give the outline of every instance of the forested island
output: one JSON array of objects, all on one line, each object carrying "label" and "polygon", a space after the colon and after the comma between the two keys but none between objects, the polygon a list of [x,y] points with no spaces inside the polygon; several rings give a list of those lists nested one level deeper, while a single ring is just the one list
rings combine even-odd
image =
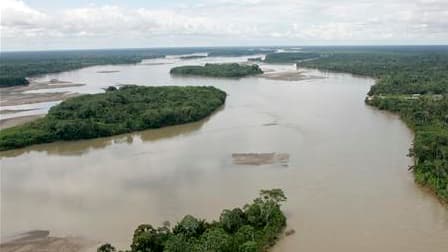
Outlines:
[{"label": "forested island", "polygon": [[300,66],[340,72],[344,72],[373,77],[377,79],[376,84],[371,87],[366,100],[367,104],[386,110],[398,113],[407,124],[415,133],[415,139],[410,154],[414,159],[413,171],[417,182],[432,189],[441,200],[448,202],[448,51],[447,47],[376,47],[368,48],[363,47],[359,48],[309,48],[326,56],[311,61],[301,62]]},{"label": "forested island", "polygon": [[[280,208],[282,202],[286,201],[286,197],[281,189],[274,189],[270,190],[261,190],[260,197],[256,198],[252,203],[246,205],[242,208],[235,208],[231,210],[226,209],[222,211],[219,220],[210,222],[187,215],[171,229],[169,223],[167,223],[161,227],[156,228],[148,224],[142,224],[135,230],[129,252],[136,252],[146,251],[157,252],[200,252],[204,251],[227,252],[261,252],[274,245],[286,225],[286,218]],[[108,244],[104,244],[98,248],[98,252],[112,252],[117,250],[112,245]]]},{"label": "forested island", "polygon": [[237,78],[252,75],[262,74],[263,72],[259,66],[255,64],[251,65],[244,65],[235,63],[212,64],[208,63],[203,66],[183,66],[175,67],[170,70],[170,73],[174,75],[192,75],[214,77],[230,77]]},{"label": "forested island", "polygon": [[197,121],[209,115],[226,102],[226,93],[214,87],[192,87],[166,86],[156,87],[134,86],[124,86],[118,89],[114,87],[108,88],[105,93],[83,95],[68,99],[59,104],[52,107],[44,118],[16,127],[0,130],[0,150],[5,150],[23,147],[30,145],[65,140],[87,139],[114,135],[147,129],[155,128]]},{"label": "forested island", "polygon": [[[135,64],[140,62],[144,59],[159,58],[168,55],[190,54],[207,52],[208,56],[219,57],[233,57],[271,52],[275,49],[258,49],[242,47],[231,48],[225,47],[209,47],[201,48],[162,48],[140,49],[102,50],[81,50],[59,51],[18,52],[0,52],[0,56],[2,60],[0,67],[0,88],[4,87],[30,84],[27,78],[39,75],[74,70],[86,67],[98,65]],[[184,56],[183,59],[189,59],[198,58],[204,56]]]}]

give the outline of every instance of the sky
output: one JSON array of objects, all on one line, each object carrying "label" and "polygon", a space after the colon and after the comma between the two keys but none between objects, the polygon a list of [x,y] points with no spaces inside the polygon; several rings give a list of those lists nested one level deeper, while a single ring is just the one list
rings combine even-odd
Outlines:
[{"label": "sky", "polygon": [[124,1],[112,0],[1,0],[0,5],[0,31],[2,51],[119,48],[179,47],[202,46],[248,46],[287,45],[387,45],[448,44],[448,0],[244,0],[128,0]]}]

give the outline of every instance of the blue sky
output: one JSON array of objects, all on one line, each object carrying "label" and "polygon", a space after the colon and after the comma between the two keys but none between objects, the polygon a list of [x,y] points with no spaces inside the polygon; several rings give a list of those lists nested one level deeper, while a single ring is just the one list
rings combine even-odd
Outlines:
[{"label": "blue sky", "polygon": [[221,0],[153,1],[135,0],[121,1],[115,0],[105,1],[79,0],[73,1],[36,0],[3,0],[0,5],[1,19],[1,50],[39,50],[62,49],[114,48],[193,46],[297,45],[376,45],[399,44],[448,44],[448,0],[442,0],[285,0]]}]

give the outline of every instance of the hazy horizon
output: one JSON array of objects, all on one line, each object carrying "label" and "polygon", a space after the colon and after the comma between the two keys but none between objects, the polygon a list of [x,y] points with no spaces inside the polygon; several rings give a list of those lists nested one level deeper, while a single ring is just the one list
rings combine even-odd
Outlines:
[{"label": "hazy horizon", "polygon": [[414,47],[447,47],[448,50],[448,43],[446,44],[411,44],[407,45],[399,44],[369,45],[370,44],[356,45],[336,45],[332,44],[324,45],[263,45],[241,45],[219,46],[180,46],[160,47],[156,46],[152,47],[140,47],[128,48],[124,47],[120,48],[75,48],[53,49],[45,49],[15,50],[6,50],[2,49],[1,53],[5,53],[38,52],[53,52],[76,51],[88,51],[129,50],[145,50],[184,49],[204,49],[235,48],[270,48],[268,49],[276,48],[280,49],[285,48],[301,48],[320,47],[324,48],[325,47],[329,48],[333,47],[338,48],[349,47],[358,48],[356,47],[376,48],[399,47],[411,48]]},{"label": "hazy horizon", "polygon": [[273,0],[218,0],[182,1],[178,0],[164,1],[151,1],[131,0],[126,2],[111,0],[88,1],[16,0],[3,0],[1,6],[1,51],[68,50],[191,47],[277,46],[364,46],[401,45],[444,45],[448,43],[448,2],[441,0],[393,0],[363,1],[343,0],[338,2],[326,0],[313,1],[309,0],[286,0],[279,3]]}]

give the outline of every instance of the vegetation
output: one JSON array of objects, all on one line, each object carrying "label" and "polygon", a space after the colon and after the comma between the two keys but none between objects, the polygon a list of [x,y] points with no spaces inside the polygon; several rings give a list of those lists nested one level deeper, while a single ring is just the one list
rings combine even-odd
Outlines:
[{"label": "vegetation", "polygon": [[85,139],[109,136],[123,133],[196,121],[208,116],[225,102],[226,93],[213,87],[182,87],[172,86],[158,87],[124,86],[119,89],[113,88],[108,88],[105,93],[79,96],[67,100],[51,108],[48,114],[43,118],[24,125],[6,129],[0,131],[0,150],[4,150],[22,147],[30,145],[65,140]]},{"label": "vegetation", "polygon": [[170,71],[171,74],[182,75],[194,75],[216,77],[242,77],[250,75],[262,74],[263,72],[258,65],[243,65],[235,63],[215,64],[210,64],[208,63],[203,66],[181,66],[172,68]]},{"label": "vegetation", "polygon": [[225,48],[212,48],[214,49],[208,51],[208,56],[211,57],[232,57],[245,56],[261,54],[269,53],[274,51],[274,49],[251,48],[239,47],[231,47],[227,48],[223,47]]},{"label": "vegetation", "polygon": [[[224,48],[163,48],[141,49],[103,50],[83,50],[61,51],[20,52],[0,52],[1,61],[0,68],[0,88],[3,87],[28,84],[27,78],[39,75],[53,73],[68,71],[96,65],[123,64],[134,64],[146,59],[161,57],[165,55],[173,55],[199,53],[208,52],[209,56],[236,56],[253,55],[272,51],[273,50],[246,48],[242,47],[234,48]],[[185,56],[184,59],[188,59],[188,57],[199,57],[197,56]]]},{"label": "vegetation", "polygon": [[267,54],[264,61],[267,63],[296,63],[301,61],[306,60],[312,59],[320,57],[320,54],[311,52],[284,52],[280,53],[271,53]]},{"label": "vegetation", "polygon": [[[271,190],[262,190],[259,197],[254,200],[251,204],[246,204],[243,209],[237,208],[230,210],[223,210],[218,221],[207,222],[189,215],[185,216],[179,223],[172,228],[170,228],[168,223],[161,227],[155,228],[151,225],[145,224],[138,226],[134,233],[132,243],[129,248],[131,252],[149,251],[154,252],[182,252],[186,251],[191,252],[207,252],[211,251],[220,252],[257,252],[265,251],[268,247],[273,246],[279,235],[286,225],[286,218],[280,208],[282,202],[286,201],[286,197],[281,189],[273,189]],[[109,244],[105,244],[98,248],[97,252],[110,252],[117,250]]]},{"label": "vegetation", "polygon": [[208,56],[200,55],[189,55],[187,56],[181,56],[180,59],[185,60],[192,59],[196,59],[205,58]]},{"label": "vegetation", "polygon": [[414,157],[413,171],[417,182],[430,188],[444,201],[448,202],[448,47],[436,47],[407,47],[347,48],[317,49],[326,56],[315,60],[301,63],[302,66],[334,71],[339,71],[363,75],[371,76],[377,79],[376,85],[372,86],[368,94],[367,103],[378,108],[398,113],[401,117],[415,132],[414,144],[409,154]]},{"label": "vegetation", "polygon": [[38,52],[16,53],[1,53],[2,61],[0,65],[0,87],[20,85],[27,85],[29,81],[25,78],[39,75],[67,71],[95,65],[135,64],[146,58],[164,57],[162,55],[145,53],[141,52],[131,53],[124,51],[78,51],[56,52]]}]

